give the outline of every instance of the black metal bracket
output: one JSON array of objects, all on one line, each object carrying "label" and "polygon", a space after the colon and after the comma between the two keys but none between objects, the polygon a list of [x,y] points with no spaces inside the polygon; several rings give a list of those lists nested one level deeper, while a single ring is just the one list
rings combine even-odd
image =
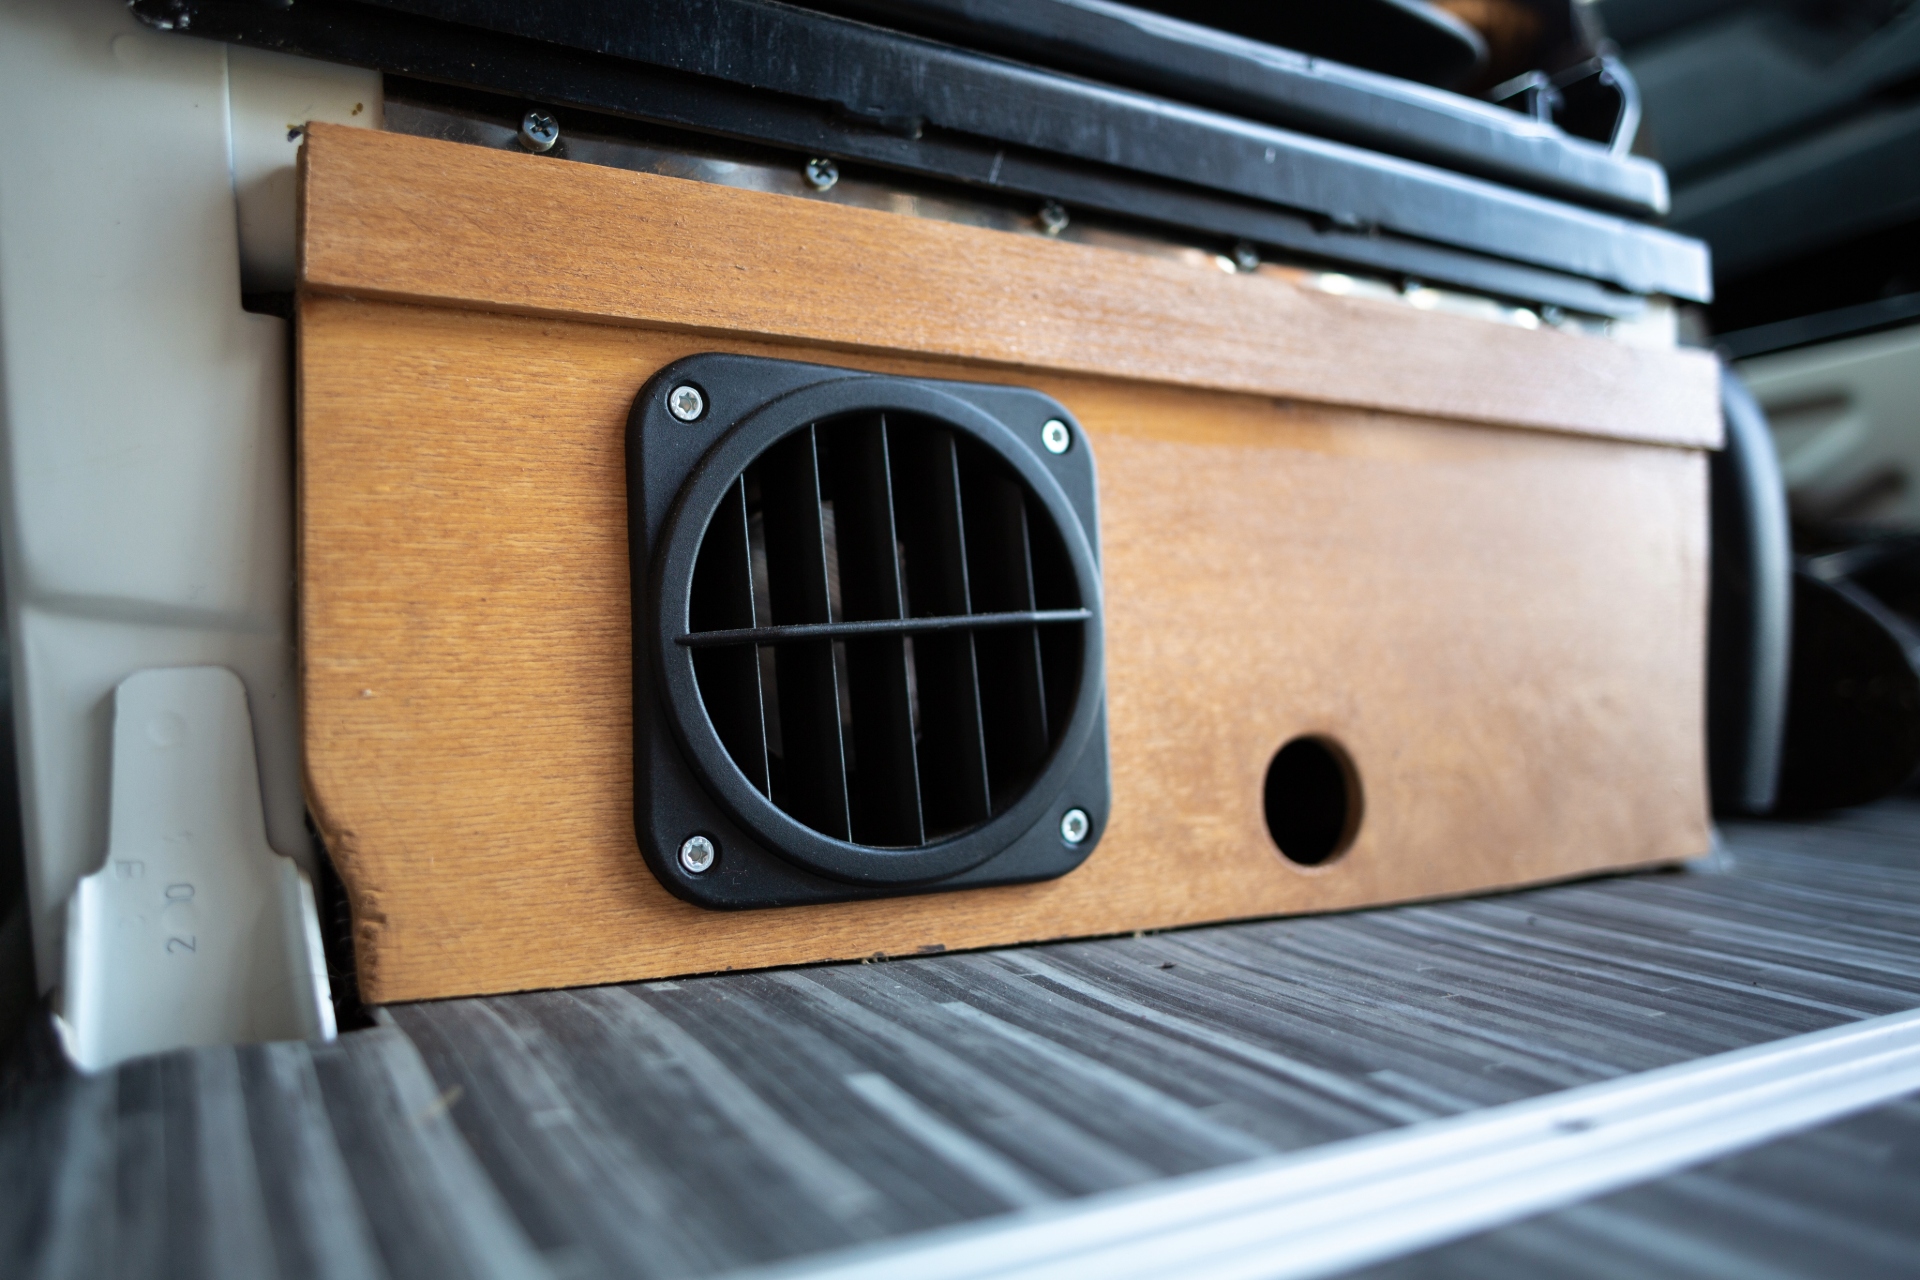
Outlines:
[{"label": "black metal bracket", "polygon": [[1566,133],[1515,120],[1507,111],[1469,97],[1106,0],[818,0],[811,6],[850,13],[884,26],[913,30],[956,43],[1261,120],[1585,204],[1640,216],[1660,216],[1669,209],[1666,176],[1657,163],[1627,154],[1617,134]]},{"label": "black metal bracket", "polygon": [[[1704,246],[1663,230],[1399,157],[1059,74],[767,0],[718,0],[695,6],[640,0],[630,4],[526,5],[497,0],[308,0],[283,10],[237,0],[135,0],[134,11],[154,25],[765,143],[1163,222],[1212,229],[1293,250],[1302,236],[1278,225],[1270,235],[1247,227],[1261,212],[1282,222],[1325,224],[1359,238],[1397,236],[1406,247],[1482,255],[1494,266],[1583,278],[1630,291],[1703,299],[1711,294]],[[905,120],[925,121],[918,137],[882,126]],[[1229,230],[1221,210],[1235,203],[1248,210]],[[1502,296],[1534,296],[1521,288],[1498,288]],[[1341,258],[1332,237],[1320,251]]]}]

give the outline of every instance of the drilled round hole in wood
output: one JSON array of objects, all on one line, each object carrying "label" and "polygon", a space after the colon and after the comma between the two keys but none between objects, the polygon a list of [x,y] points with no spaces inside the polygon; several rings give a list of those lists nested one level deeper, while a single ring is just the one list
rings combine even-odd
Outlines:
[{"label": "drilled round hole in wood", "polygon": [[1264,788],[1264,812],[1269,831],[1280,852],[1291,861],[1304,865],[1319,865],[1336,858],[1350,846],[1359,828],[1362,808],[1358,772],[1340,745],[1324,738],[1308,736],[1291,739],[1275,755],[1267,771]]}]

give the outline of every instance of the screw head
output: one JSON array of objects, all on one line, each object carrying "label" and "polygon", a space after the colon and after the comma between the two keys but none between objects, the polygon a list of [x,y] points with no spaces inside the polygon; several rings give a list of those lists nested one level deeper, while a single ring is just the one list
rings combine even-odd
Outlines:
[{"label": "screw head", "polygon": [[706,402],[700,389],[690,384],[681,384],[670,391],[667,400],[669,411],[677,419],[683,422],[691,423],[702,417],[706,409]]},{"label": "screw head", "polygon": [[804,175],[809,184],[815,189],[822,192],[827,191],[837,184],[839,174],[836,162],[828,158],[814,158],[808,160],[804,168]]},{"label": "screw head", "polygon": [[556,119],[547,112],[535,110],[527,112],[523,118],[517,138],[518,144],[530,152],[545,153],[555,146],[559,138],[559,127]]},{"label": "screw head", "polygon": [[686,839],[679,848],[678,856],[681,864],[689,873],[698,874],[705,872],[714,864],[718,852],[712,840],[702,835],[695,835]]},{"label": "screw head", "polygon": [[1058,201],[1048,201],[1040,209],[1037,216],[1042,231],[1049,236],[1056,236],[1066,229],[1071,219],[1067,211]]},{"label": "screw head", "polygon": [[1091,820],[1085,810],[1077,807],[1067,811],[1061,818],[1060,833],[1063,840],[1072,845],[1077,845],[1085,841],[1091,831]]},{"label": "screw head", "polygon": [[1243,240],[1234,245],[1231,256],[1235,266],[1241,273],[1250,273],[1257,270],[1261,261],[1258,251],[1250,242]]},{"label": "screw head", "polygon": [[1071,432],[1065,423],[1059,419],[1050,419],[1044,425],[1041,431],[1041,439],[1044,447],[1051,453],[1058,455],[1066,453],[1071,446]]}]

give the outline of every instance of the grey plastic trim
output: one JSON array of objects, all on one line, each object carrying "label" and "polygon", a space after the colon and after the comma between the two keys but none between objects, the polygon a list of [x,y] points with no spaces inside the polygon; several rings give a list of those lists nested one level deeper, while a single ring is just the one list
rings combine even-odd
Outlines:
[{"label": "grey plastic trim", "polygon": [[1920,291],[1898,295],[1719,334],[1714,339],[1716,348],[1729,360],[1740,360],[1907,324],[1920,318]]}]

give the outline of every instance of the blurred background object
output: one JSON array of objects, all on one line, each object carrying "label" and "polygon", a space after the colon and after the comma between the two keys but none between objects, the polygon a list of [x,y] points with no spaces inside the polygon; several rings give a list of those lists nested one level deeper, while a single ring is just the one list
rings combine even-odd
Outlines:
[{"label": "blurred background object", "polygon": [[[1671,227],[1706,240],[1713,251],[1715,299],[1691,317],[1695,339],[1720,348],[1768,421],[1790,510],[1793,548],[1792,672],[1777,798],[1779,810],[1800,812],[1860,803],[1911,783],[1920,759],[1920,462],[1920,7],[1909,0],[1596,0],[1593,27],[1637,80],[1646,114],[1636,147],[1665,165],[1672,185]],[[1716,795],[1722,808],[1754,808],[1732,801],[1724,771],[1733,757],[1716,751]]]}]

